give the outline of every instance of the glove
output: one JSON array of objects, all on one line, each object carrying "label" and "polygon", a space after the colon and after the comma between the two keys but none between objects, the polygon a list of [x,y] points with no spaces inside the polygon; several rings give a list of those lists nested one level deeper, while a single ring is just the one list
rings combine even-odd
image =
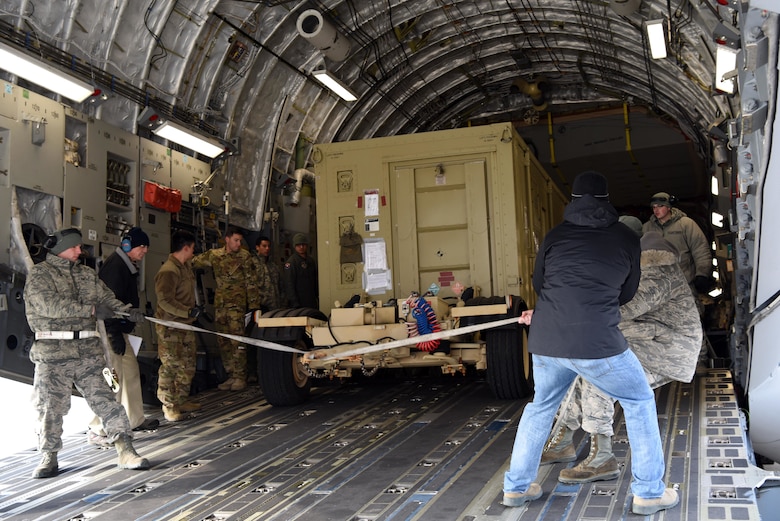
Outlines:
[{"label": "glove", "polygon": [[145,315],[141,309],[137,308],[131,308],[127,310],[128,315],[128,320],[135,323],[140,323],[144,321]]},{"label": "glove", "polygon": [[693,281],[694,286],[697,292],[701,294],[707,293],[710,290],[711,284],[709,277],[705,276],[696,276]]},{"label": "glove", "polygon": [[203,314],[203,309],[199,306],[194,306],[196,307],[191,308],[188,313],[189,317],[197,319]]},{"label": "glove", "polygon": [[121,356],[125,355],[126,345],[124,337],[121,333],[117,332],[109,332],[108,334],[112,350],[116,354]]},{"label": "glove", "polygon": [[112,308],[105,304],[99,304],[95,307],[95,311],[94,313],[95,317],[99,320],[105,320],[114,317],[115,312]]}]

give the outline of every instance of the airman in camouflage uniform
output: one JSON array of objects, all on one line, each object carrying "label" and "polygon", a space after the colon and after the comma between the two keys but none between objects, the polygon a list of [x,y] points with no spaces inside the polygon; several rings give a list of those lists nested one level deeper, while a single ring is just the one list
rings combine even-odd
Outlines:
[{"label": "airman in camouflage uniform", "polygon": [[264,236],[260,236],[255,243],[257,254],[260,304],[263,312],[278,309],[285,307],[284,298],[284,291],[282,285],[282,279],[280,267],[270,259],[271,242],[269,238]]},{"label": "airman in camouflage uniform", "polygon": [[45,245],[49,250],[45,260],[32,268],[26,281],[24,292],[26,318],[36,338],[29,355],[35,366],[33,403],[38,412],[38,448],[43,458],[33,473],[33,478],[45,478],[58,475],[57,454],[62,447],[63,418],[70,408],[71,390],[74,385],[86,400],[92,411],[101,418],[109,441],[114,443],[119,457],[118,464],[121,468],[149,469],[149,461],[137,455],[132,445],[132,432],[126,412],[114,395],[101,374],[104,368],[104,353],[96,321],[114,317],[117,311],[128,313],[131,321],[143,321],[143,312],[119,301],[99,278],[94,270],[79,263],[82,238],[78,229],[72,228],[55,232],[47,238]]},{"label": "airman in camouflage uniform", "polygon": [[[212,249],[195,257],[193,261],[194,267],[199,268],[211,266],[217,285],[214,299],[215,321],[218,331],[225,333],[240,335],[245,332],[244,317],[247,311],[261,308],[256,266],[256,262],[248,251],[242,248],[243,233],[237,228],[229,226],[225,236],[225,247]],[[219,336],[218,343],[223,365],[228,375],[228,379],[217,387],[221,390],[239,391],[246,388],[247,372],[247,363],[246,348],[238,342]]]},{"label": "airman in camouflage uniform", "polygon": [[[188,401],[191,384],[196,368],[196,340],[193,332],[156,324],[156,331],[158,339],[158,354],[161,364],[158,373],[158,383],[157,396],[163,404],[163,414],[168,421],[179,421],[187,418],[186,413],[199,408],[199,404]],[[155,276],[155,290],[157,301],[156,318],[189,324],[195,321],[200,312],[195,299],[196,283],[190,260],[194,255],[195,239],[194,235],[186,231],[176,231],[171,238],[171,246],[172,252]]]},{"label": "airman in camouflage uniform", "polygon": [[[642,236],[641,275],[640,284],[635,297],[621,308],[620,329],[643,367],[649,384],[654,389],[673,381],[690,382],[694,375],[703,334],[698,311],[684,274],[678,264],[677,249],[657,232],[647,232]],[[614,478],[619,474],[617,463],[611,450],[612,422],[614,411],[614,402],[588,382],[577,379],[575,393],[563,415],[561,428],[554,434],[542,458],[542,464],[576,460],[571,440],[574,431],[580,427],[591,435],[591,451],[588,457],[573,468],[561,470],[559,480],[566,483],[581,483]]]}]

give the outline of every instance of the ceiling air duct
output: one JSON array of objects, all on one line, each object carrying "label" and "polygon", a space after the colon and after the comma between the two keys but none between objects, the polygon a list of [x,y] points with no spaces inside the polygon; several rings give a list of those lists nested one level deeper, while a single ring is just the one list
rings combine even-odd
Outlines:
[{"label": "ceiling air duct", "polygon": [[346,37],[340,34],[332,24],[325,20],[320,12],[314,9],[309,9],[301,13],[298,18],[296,25],[298,33],[316,48],[322,51],[328,59],[337,62],[343,61],[349,55],[350,47],[350,42]]},{"label": "ceiling air duct", "polygon": [[529,82],[521,78],[517,78],[511,85],[521,93],[530,97],[532,101],[533,107],[536,111],[541,112],[547,108],[547,102],[545,99],[545,95],[549,88],[549,83],[543,78],[538,78],[533,81]]}]

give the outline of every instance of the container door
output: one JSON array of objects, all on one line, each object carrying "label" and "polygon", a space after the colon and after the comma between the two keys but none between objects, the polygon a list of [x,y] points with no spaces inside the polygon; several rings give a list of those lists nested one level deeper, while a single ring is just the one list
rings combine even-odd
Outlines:
[{"label": "container door", "polygon": [[470,157],[460,160],[451,157],[430,159],[421,164],[390,164],[390,170],[393,182],[394,202],[395,242],[398,246],[395,256],[396,297],[403,298],[413,291],[424,293],[432,287],[439,288],[438,296],[445,299],[456,296],[452,289],[459,284],[463,287],[478,286],[487,293],[491,289],[489,234],[487,208],[486,159]]}]

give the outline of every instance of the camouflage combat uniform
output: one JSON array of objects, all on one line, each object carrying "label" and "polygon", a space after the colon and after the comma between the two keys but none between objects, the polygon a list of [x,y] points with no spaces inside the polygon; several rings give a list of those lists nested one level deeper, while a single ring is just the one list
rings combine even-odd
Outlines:
[{"label": "camouflage combat uniform", "polygon": [[257,255],[255,259],[257,266],[259,286],[260,306],[264,312],[281,308],[285,306],[283,292],[281,277],[281,271],[278,265],[274,262],[270,261],[268,257]]},{"label": "camouflage combat uniform", "polygon": [[[247,250],[241,249],[233,254],[223,248],[215,248],[193,258],[193,265],[197,268],[211,266],[217,285],[214,299],[215,323],[219,332],[243,336],[245,330],[244,317],[247,311],[261,308],[260,295],[255,261]],[[223,365],[229,378],[246,381],[247,376],[247,359],[245,346],[236,341],[221,337],[217,338]]]},{"label": "camouflage combat uniform", "polygon": [[[685,277],[677,262],[675,254],[667,251],[647,250],[642,252],[640,285],[633,299],[621,307],[621,321],[619,327],[644,369],[649,384],[654,389],[673,381],[690,382],[694,375],[703,333],[697,309]],[[588,382],[577,379],[579,386],[564,415],[564,423],[571,430],[577,430],[582,417],[582,429],[591,434],[613,435],[612,422],[614,411],[613,401],[601,393]]]},{"label": "camouflage combat uniform", "polygon": [[284,266],[284,282],[285,292],[289,306],[294,308],[303,307],[318,309],[318,275],[316,263],[312,257],[307,255],[305,258],[294,252],[288,259]]},{"label": "camouflage combat uniform", "polygon": [[[170,328],[157,324],[155,326],[158,339],[158,355],[162,365],[159,367],[157,397],[166,408],[177,407],[186,402],[190,392],[190,386],[196,370],[196,355],[197,349],[195,336],[192,331]],[[172,253],[155,276],[155,289],[157,300],[156,318],[190,324],[196,319],[189,317],[189,312],[195,305],[195,278],[190,262],[182,264]]]},{"label": "camouflage combat uniform", "polygon": [[[81,339],[39,339],[34,342],[29,356],[35,365],[33,404],[38,412],[38,447],[41,452],[58,452],[62,447],[63,418],[69,409],[72,389],[74,384],[95,414],[101,418],[109,441],[113,442],[122,434],[132,438],[132,431],[125,411],[103,378],[102,371],[105,366],[104,353],[100,337],[95,336]],[[37,333],[79,331],[93,332],[97,330],[94,308],[101,304],[116,310],[125,310],[130,307],[118,300],[99,278],[93,269],[49,253],[45,261],[33,266],[26,281],[24,292],[26,318],[32,330]]]}]

